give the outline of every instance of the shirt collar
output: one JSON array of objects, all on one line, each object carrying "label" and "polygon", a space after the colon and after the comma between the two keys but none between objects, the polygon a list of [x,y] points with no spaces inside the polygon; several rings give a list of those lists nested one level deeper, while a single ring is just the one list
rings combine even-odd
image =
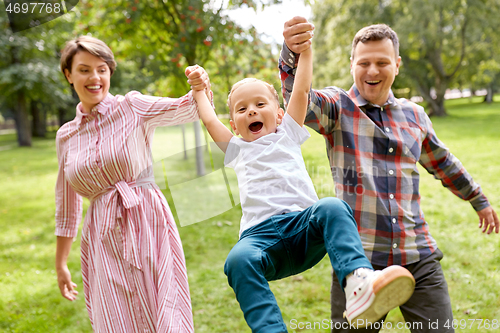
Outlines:
[{"label": "shirt collar", "polygon": [[76,110],[76,120],[78,126],[81,122],[85,117],[94,116],[97,112],[103,115],[105,115],[106,114],[110,104],[111,104],[113,97],[113,95],[108,92],[106,96],[102,101],[92,108],[90,113],[84,113],[82,110],[82,104],[81,102],[77,105]]},{"label": "shirt collar", "polygon": [[[353,84],[348,93],[349,97],[353,100],[358,107],[374,106],[381,107],[381,106],[376,105],[369,102],[364,99],[359,92],[355,84]],[[394,95],[391,88],[389,92],[388,100],[386,102],[383,106],[388,105],[392,105],[396,104],[395,96]]]}]

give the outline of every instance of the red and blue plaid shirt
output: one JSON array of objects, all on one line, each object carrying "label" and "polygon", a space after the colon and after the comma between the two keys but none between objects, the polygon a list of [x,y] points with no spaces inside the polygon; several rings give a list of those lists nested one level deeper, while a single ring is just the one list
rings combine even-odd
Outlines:
[{"label": "red and blue plaid shirt", "polygon": [[[391,90],[387,103],[381,107],[367,102],[354,85],[348,92],[336,87],[328,87],[321,90],[311,90],[310,101],[305,124],[325,137],[326,145],[337,197],[347,202],[353,211],[365,252],[372,264],[381,266],[410,264],[421,260],[433,253],[437,247],[436,241],[431,236],[420,205],[418,162],[447,188],[460,198],[470,201],[476,211],[489,206],[488,200],[459,161],[436,136],[429,118],[422,107],[405,99],[396,99]],[[282,85],[282,91],[286,106],[291,94],[298,57],[284,46],[279,63]]]}]

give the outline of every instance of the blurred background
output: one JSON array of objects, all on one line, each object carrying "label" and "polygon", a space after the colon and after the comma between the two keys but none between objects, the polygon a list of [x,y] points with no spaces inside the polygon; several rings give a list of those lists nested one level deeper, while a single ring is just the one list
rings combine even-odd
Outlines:
[{"label": "blurred background", "polygon": [[[431,117],[438,136],[464,164],[498,211],[500,198],[500,94],[500,0],[132,0],[80,0],[69,13],[49,22],[27,30],[13,32],[6,9],[11,2],[0,0],[0,332],[92,332],[84,302],[80,268],[79,239],[75,240],[68,264],[81,296],[74,304],[64,300],[59,294],[54,267],[55,244],[54,227],[54,188],[58,169],[54,134],[62,124],[73,119],[78,98],[59,69],[60,52],[68,40],[87,34],[102,39],[113,49],[118,66],[111,80],[110,93],[123,95],[132,90],[158,96],[179,97],[190,91],[183,71],[188,65],[199,64],[210,74],[216,111],[226,124],[228,120],[227,95],[233,83],[250,76],[268,81],[281,91],[277,65],[283,39],[283,23],[296,15],[305,16],[315,25],[313,89],[336,85],[348,91],[353,82],[349,69],[352,38],[361,27],[376,23],[387,23],[399,34],[402,65],[393,87],[396,96],[408,98],[423,105]],[[224,258],[237,240],[241,214],[233,174],[226,174],[204,128],[198,124],[157,129],[153,146],[155,163],[164,179],[163,189],[178,225],[186,257],[196,332],[250,332],[223,272]],[[500,298],[496,281],[500,280],[500,238],[496,235],[485,236],[477,228],[477,215],[467,202],[459,200],[421,169],[421,203],[431,230],[445,256],[442,263],[449,287],[456,321],[449,325],[470,332],[493,332],[500,328]],[[314,268],[300,275],[271,283],[286,322],[329,323],[331,266],[326,257]],[[311,137],[302,147],[306,166],[320,198],[335,195],[323,137],[311,131]],[[410,332],[395,326],[405,322],[397,308],[387,318],[393,328],[381,332]],[[328,327],[305,325],[290,332],[314,331],[329,332]]]}]

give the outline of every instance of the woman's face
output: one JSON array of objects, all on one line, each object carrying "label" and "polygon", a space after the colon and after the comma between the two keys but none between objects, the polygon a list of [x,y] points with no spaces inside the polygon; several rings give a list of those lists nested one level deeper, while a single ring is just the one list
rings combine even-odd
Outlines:
[{"label": "woman's face", "polygon": [[103,100],[108,94],[110,82],[110,69],[104,60],[85,51],[78,51],[73,58],[71,72],[66,69],[65,70],[66,77],[71,85],[72,83],[78,95],[83,107],[84,112],[89,113],[92,108]]}]

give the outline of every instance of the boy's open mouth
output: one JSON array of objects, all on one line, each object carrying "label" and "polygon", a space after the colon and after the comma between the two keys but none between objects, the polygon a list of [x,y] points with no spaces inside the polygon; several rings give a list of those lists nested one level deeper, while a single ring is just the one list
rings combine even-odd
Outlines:
[{"label": "boy's open mouth", "polygon": [[382,81],[379,80],[377,81],[365,81],[366,83],[373,86],[378,84]]},{"label": "boy's open mouth", "polygon": [[250,131],[254,133],[255,133],[261,130],[263,126],[263,123],[261,122],[254,122],[249,125],[249,127]]}]

